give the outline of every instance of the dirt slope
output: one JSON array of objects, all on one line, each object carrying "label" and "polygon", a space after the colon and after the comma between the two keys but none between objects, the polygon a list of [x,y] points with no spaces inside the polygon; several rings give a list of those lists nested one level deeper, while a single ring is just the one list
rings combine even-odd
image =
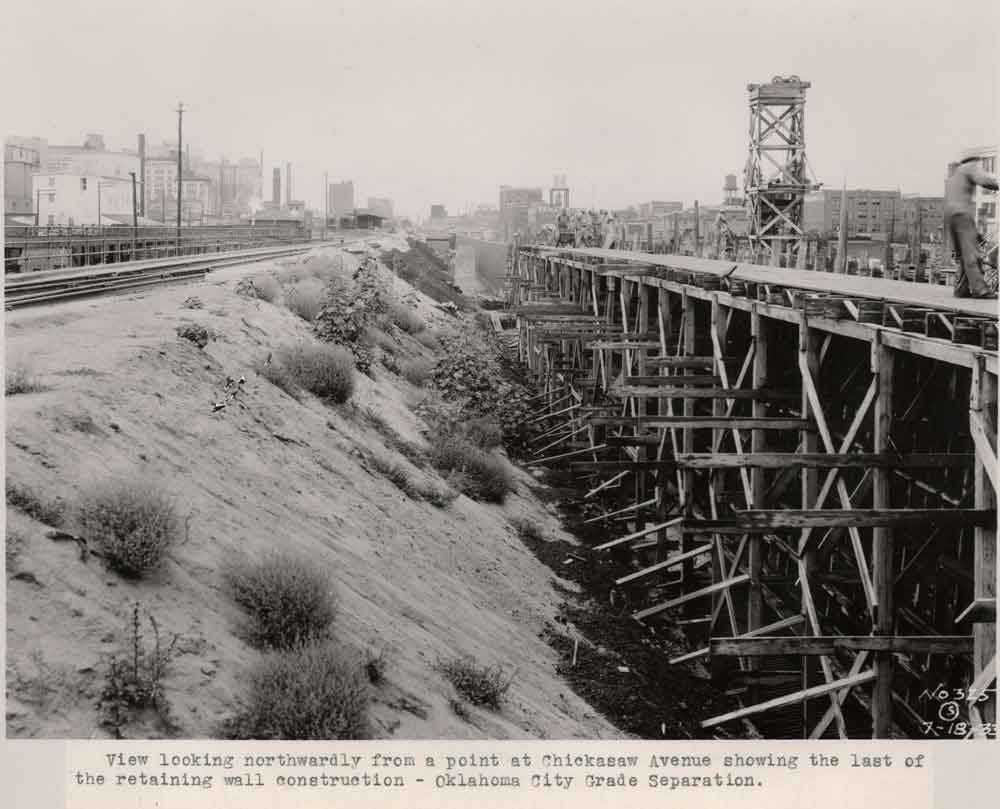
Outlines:
[{"label": "dirt slope", "polygon": [[[255,652],[238,637],[241,614],[221,588],[220,567],[235,554],[286,546],[300,550],[333,573],[342,602],[337,637],[360,649],[389,646],[388,683],[378,689],[373,722],[379,736],[405,738],[596,738],[620,735],[555,674],[556,655],[541,637],[559,610],[553,575],[524,547],[508,524],[509,518],[526,514],[563,539],[554,515],[531,494],[532,477],[519,472],[518,491],[500,508],[460,497],[445,510],[409,498],[365,463],[362,448],[382,440],[357,414],[368,406],[385,417],[404,438],[422,443],[419,421],[406,408],[416,391],[379,367],[377,383],[359,375],[355,404],[332,409],[307,396],[299,403],[253,373],[253,363],[280,345],[309,335],[309,326],[282,307],[234,295],[235,270],[199,285],[159,289],[141,295],[7,313],[7,366],[27,362],[48,390],[9,397],[6,404],[6,475],[22,487],[72,502],[84,483],[114,475],[148,477],[175,496],[183,514],[190,515],[188,540],[173,550],[164,568],[148,581],[131,583],[105,570],[97,558],[84,563],[75,544],[46,538],[47,526],[8,506],[6,527],[18,537],[19,549],[7,574],[7,726],[9,736],[101,737],[95,698],[102,688],[107,654],[118,649],[135,599],[155,615],[163,631],[182,634],[179,654],[164,684],[182,737],[207,737],[232,710]],[[433,667],[438,658],[468,654],[485,664],[501,663],[518,671],[507,705],[499,714],[473,708],[467,721],[451,710],[452,688]],[[211,413],[227,376],[247,378],[244,405]],[[218,335],[203,351],[176,336],[178,323],[200,322]],[[202,298],[204,309],[181,308],[191,294]],[[132,728],[133,735],[156,735],[152,725]]]}]

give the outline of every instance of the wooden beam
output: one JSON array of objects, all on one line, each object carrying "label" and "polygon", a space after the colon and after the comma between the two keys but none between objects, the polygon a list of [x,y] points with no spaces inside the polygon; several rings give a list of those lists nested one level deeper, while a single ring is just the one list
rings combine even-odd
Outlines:
[{"label": "wooden beam", "polygon": [[683,527],[684,533],[721,533],[736,534],[811,527],[885,527],[926,524],[964,526],[988,525],[996,521],[996,511],[981,509],[822,509],[805,510],[779,509],[775,510],[749,510],[736,513],[728,519],[715,521],[711,520],[687,520]]},{"label": "wooden beam", "polygon": [[778,469],[791,468],[817,468],[918,467],[934,468],[958,466],[971,466],[974,459],[973,455],[962,453],[915,453],[906,455],[854,453],[746,453],[742,454],[718,453],[681,453],[672,458],[679,466],[685,468],[704,469],[757,467]]},{"label": "wooden beam", "polygon": [[603,550],[623,544],[645,536],[651,533],[664,529],[682,522],[682,516],[677,518],[642,529],[633,533],[602,544],[594,547],[595,551]]},{"label": "wooden beam", "polygon": [[747,707],[703,721],[700,725],[704,728],[713,727],[726,722],[778,708],[800,703],[812,698],[829,694],[869,682],[875,678],[875,671],[869,670],[859,674],[819,685]]},{"label": "wooden beam", "polygon": [[702,386],[706,387],[720,384],[722,378],[712,375],[674,374],[666,377],[649,375],[641,376],[624,376],[623,385],[636,386],[686,385]]},{"label": "wooden beam", "polygon": [[687,559],[706,553],[710,552],[712,548],[712,544],[705,544],[685,552],[674,555],[665,560],[620,578],[615,581],[615,584],[621,585],[669,568],[677,565]]},{"label": "wooden beam", "polygon": [[600,444],[556,455],[543,458],[535,459],[534,458],[529,461],[532,464],[544,464],[577,456],[587,454],[609,448],[606,443]]},{"label": "wooden beam", "polygon": [[678,597],[634,613],[632,617],[640,621],[669,609],[697,598],[714,594],[740,584],[749,580],[749,576],[745,573],[732,578],[721,581],[695,591],[688,592]]},{"label": "wooden beam", "polygon": [[975,598],[955,619],[956,624],[964,622],[994,624],[996,621],[996,598]]},{"label": "wooden beam", "polygon": [[[874,526],[872,555],[873,563],[873,580],[878,607],[875,619],[874,633],[885,636],[893,634],[895,617],[894,582],[894,539],[890,523]],[[873,448],[876,452],[884,452],[889,448],[893,411],[893,391],[895,356],[892,350],[882,346],[880,333],[876,333],[871,349],[872,371],[876,378],[878,386],[874,417]],[[892,682],[894,662],[891,653],[878,652],[875,657],[874,666],[876,681],[872,696],[873,738],[881,739],[889,737],[892,725]],[[890,507],[890,476],[886,471],[876,468],[873,474],[873,507],[884,511]]]},{"label": "wooden beam", "polygon": [[799,394],[791,391],[776,389],[764,389],[758,390],[721,388],[705,389],[678,387],[669,387],[633,386],[616,384],[611,386],[608,392],[615,396],[628,397],[694,399],[726,399],[782,401],[798,400]]},{"label": "wooden beam", "polygon": [[[754,637],[796,626],[805,621],[805,616],[800,614],[796,614],[772,623],[749,631],[740,637],[747,638]],[[710,655],[710,647],[705,647],[671,659],[667,662],[672,665],[705,656]]]},{"label": "wooden beam", "polygon": [[634,503],[617,510],[609,512],[584,520],[584,524],[602,521],[612,517],[649,507],[658,503],[655,497],[640,503]]},{"label": "wooden beam", "polygon": [[709,641],[712,655],[734,656],[805,655],[809,656],[832,655],[841,650],[902,653],[907,654],[947,654],[958,655],[971,654],[973,647],[973,637],[969,636],[805,636],[713,638]]},{"label": "wooden beam", "polygon": [[704,429],[739,429],[762,430],[799,430],[807,423],[804,419],[771,417],[733,417],[697,416],[686,417],[682,416],[663,416],[658,415],[637,417],[619,416],[593,416],[590,423],[609,426],[641,424],[646,427],[662,427]]}]

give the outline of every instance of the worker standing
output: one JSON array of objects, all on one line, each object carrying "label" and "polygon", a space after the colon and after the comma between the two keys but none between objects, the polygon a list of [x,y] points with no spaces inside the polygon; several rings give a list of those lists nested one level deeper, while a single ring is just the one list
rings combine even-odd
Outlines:
[{"label": "worker standing", "polygon": [[977,247],[977,236],[973,215],[974,211],[973,192],[976,185],[995,190],[999,189],[997,178],[987,174],[979,169],[977,157],[969,157],[959,162],[951,176],[947,180],[945,190],[945,227],[950,234],[959,261],[954,287],[954,296],[961,297],[996,299],[998,294],[989,290],[979,265],[979,253]]}]

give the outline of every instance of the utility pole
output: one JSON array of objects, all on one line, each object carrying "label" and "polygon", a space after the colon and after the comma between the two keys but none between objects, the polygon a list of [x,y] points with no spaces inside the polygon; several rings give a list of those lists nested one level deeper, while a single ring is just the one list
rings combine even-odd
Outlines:
[{"label": "utility pole", "polygon": [[329,190],[328,173],[324,171],[324,215],[323,240],[327,241],[327,234],[329,210]]},{"label": "utility pole", "polygon": [[177,217],[176,230],[177,254],[180,255],[181,245],[181,219],[182,193],[182,157],[183,153],[182,136],[182,125],[183,105],[180,101],[177,109],[178,117],[178,140],[177,163]]},{"label": "utility pole", "polygon": [[137,219],[138,214],[137,209],[136,178],[136,173],[133,171],[128,173],[130,173],[132,185],[132,199],[133,219],[132,250],[133,258],[134,260],[136,241]]}]

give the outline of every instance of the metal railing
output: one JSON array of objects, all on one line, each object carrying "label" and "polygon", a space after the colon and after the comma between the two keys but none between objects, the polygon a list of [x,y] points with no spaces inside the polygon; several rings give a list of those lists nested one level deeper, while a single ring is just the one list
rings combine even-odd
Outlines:
[{"label": "metal railing", "polygon": [[5,273],[21,273],[55,269],[65,269],[220,252],[302,242],[311,237],[299,222],[286,225],[250,225],[181,227],[179,240],[177,227],[167,226],[136,227],[126,226],[87,226],[69,227],[47,226],[18,226],[6,228],[4,251]]}]

